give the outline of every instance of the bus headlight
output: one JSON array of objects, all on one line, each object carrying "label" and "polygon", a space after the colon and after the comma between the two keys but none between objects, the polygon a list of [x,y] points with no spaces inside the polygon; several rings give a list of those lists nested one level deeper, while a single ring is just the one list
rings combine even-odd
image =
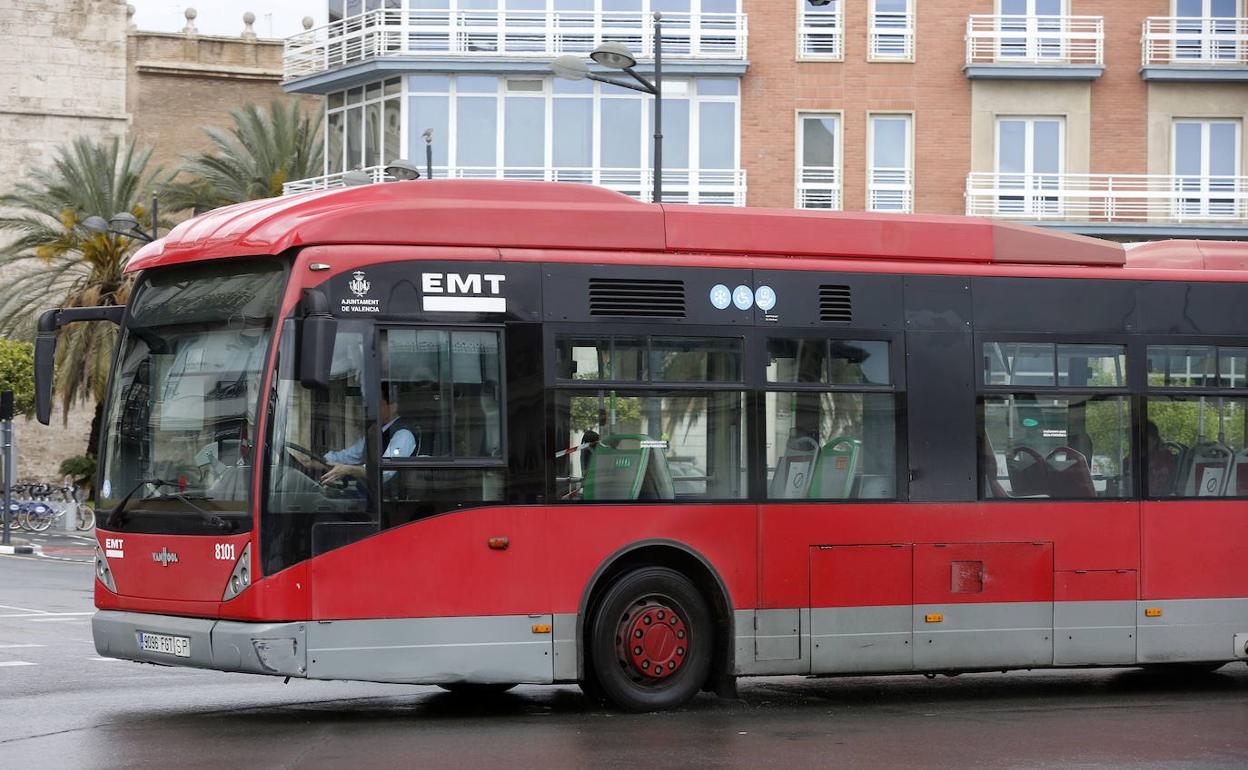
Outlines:
[{"label": "bus headlight", "polygon": [[97,579],[111,591],[116,593],[116,588],[112,572],[106,558],[98,545],[95,549],[95,572]]},{"label": "bus headlight", "polygon": [[244,549],[236,563],[227,584],[222,600],[227,601],[233,599],[249,587],[250,583],[250,542]]}]

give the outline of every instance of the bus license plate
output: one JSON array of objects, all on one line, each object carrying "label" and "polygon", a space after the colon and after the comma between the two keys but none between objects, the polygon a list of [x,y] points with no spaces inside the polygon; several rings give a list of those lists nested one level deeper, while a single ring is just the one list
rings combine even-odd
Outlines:
[{"label": "bus license plate", "polygon": [[143,651],[171,655],[178,657],[190,657],[190,641],[188,637],[176,636],[143,632],[139,632],[140,647]]}]

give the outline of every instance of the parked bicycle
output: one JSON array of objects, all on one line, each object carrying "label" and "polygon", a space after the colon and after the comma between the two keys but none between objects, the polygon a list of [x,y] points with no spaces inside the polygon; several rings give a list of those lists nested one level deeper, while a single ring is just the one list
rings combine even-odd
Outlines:
[{"label": "parked bicycle", "polygon": [[[21,529],[32,532],[43,532],[72,513],[75,528],[80,531],[93,530],[95,523],[94,510],[80,500],[82,490],[76,485],[55,488],[48,484],[34,483],[21,483],[13,487],[13,494],[19,498],[10,504],[10,530]],[[59,501],[52,500],[59,495]]]}]

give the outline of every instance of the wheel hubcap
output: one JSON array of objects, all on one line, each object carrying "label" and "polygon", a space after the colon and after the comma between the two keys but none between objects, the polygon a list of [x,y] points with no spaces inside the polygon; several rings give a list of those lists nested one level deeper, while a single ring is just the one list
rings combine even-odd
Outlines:
[{"label": "wheel hubcap", "polygon": [[638,603],[621,619],[617,632],[617,651],[620,664],[636,678],[653,681],[669,678],[679,670],[687,655],[689,638],[688,630],[683,618],[664,598],[652,597]]}]

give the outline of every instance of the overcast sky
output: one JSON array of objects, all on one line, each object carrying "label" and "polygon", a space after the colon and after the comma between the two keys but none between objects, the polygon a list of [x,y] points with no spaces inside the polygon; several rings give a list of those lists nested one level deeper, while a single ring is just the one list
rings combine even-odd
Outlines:
[{"label": "overcast sky", "polygon": [[134,21],[141,30],[173,32],[181,31],[186,22],[184,12],[190,6],[199,12],[194,24],[202,35],[236,36],[242,33],[244,26],[242,19],[244,12],[251,11],[256,15],[255,32],[262,37],[285,37],[302,31],[301,20],[304,16],[312,16],[318,26],[326,22],[327,4],[326,0],[186,0],[182,2],[171,0],[129,0],[136,9]]}]

